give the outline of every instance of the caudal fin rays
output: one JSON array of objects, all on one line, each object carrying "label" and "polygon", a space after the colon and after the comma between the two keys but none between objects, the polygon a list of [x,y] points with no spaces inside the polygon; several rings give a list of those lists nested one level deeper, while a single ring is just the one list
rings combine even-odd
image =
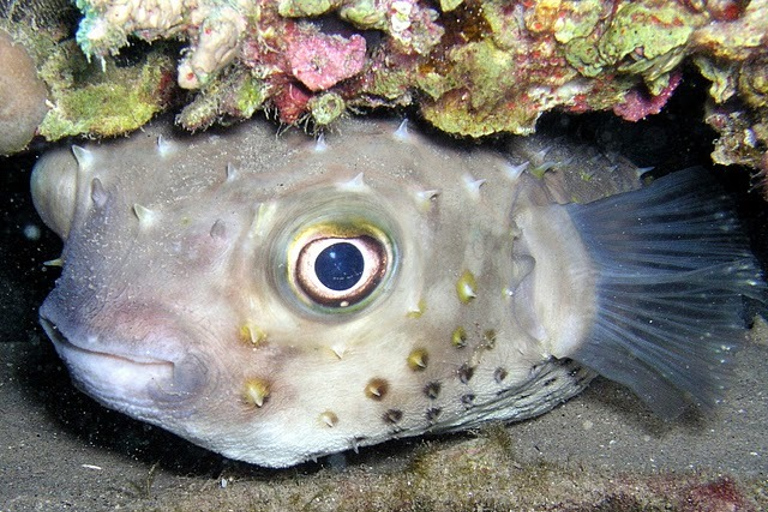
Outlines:
[{"label": "caudal fin rays", "polygon": [[731,378],[733,353],[743,341],[742,295],[765,301],[766,286],[729,200],[710,176],[701,170],[689,169],[661,179],[645,189],[612,197],[586,205],[569,205],[568,210],[584,240],[597,271],[597,314],[588,340],[571,356],[609,378],[626,385],[646,401],[651,408],[664,417],[678,416],[691,402],[706,407],[715,404]]}]

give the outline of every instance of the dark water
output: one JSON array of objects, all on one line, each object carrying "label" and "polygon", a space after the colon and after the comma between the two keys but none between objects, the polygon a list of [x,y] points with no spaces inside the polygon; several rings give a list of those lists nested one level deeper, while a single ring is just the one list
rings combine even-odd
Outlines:
[{"label": "dark water", "polygon": [[30,170],[36,158],[35,153],[12,158],[0,158],[0,263],[0,330],[0,342],[13,342],[24,341],[29,338],[28,332],[37,328],[37,310],[59,272],[57,268],[48,268],[43,263],[58,256],[62,247],[58,237],[47,229],[39,219],[32,204],[29,189]]}]

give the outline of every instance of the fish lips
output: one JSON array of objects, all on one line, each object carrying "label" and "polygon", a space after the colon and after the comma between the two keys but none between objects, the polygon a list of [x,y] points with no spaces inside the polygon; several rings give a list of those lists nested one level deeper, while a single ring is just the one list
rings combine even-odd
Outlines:
[{"label": "fish lips", "polygon": [[185,417],[195,412],[191,402],[198,398],[209,381],[205,364],[200,357],[183,347],[184,334],[165,327],[153,333],[152,338],[143,341],[142,346],[150,347],[151,351],[125,350],[126,343],[121,343],[120,336],[103,333],[96,335],[81,325],[63,318],[59,309],[46,302],[40,310],[40,321],[45,331],[53,343],[57,352],[67,366],[75,386],[105,406],[147,421],[156,421],[160,417]]}]

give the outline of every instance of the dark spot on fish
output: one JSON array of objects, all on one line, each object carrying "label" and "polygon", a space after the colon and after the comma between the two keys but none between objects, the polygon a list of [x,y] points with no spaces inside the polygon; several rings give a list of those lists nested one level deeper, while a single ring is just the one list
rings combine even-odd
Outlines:
[{"label": "dark spot on fish", "polygon": [[494,380],[499,384],[506,379],[506,378],[508,374],[507,370],[501,367],[498,367],[494,372]]},{"label": "dark spot on fish", "polygon": [[426,411],[425,416],[428,422],[430,423],[434,423],[442,412],[442,408],[431,408]]},{"label": "dark spot on fish", "polygon": [[557,380],[556,376],[547,380],[543,383],[543,387],[548,387],[555,383]]},{"label": "dark spot on fish", "polygon": [[476,395],[470,393],[462,396],[461,399],[462,404],[467,408],[471,408],[474,404],[473,403],[476,397]]},{"label": "dark spot on fish", "polygon": [[389,409],[383,414],[382,419],[387,423],[392,424],[396,424],[401,420],[403,416],[403,412],[398,409]]},{"label": "dark spot on fish", "polygon": [[467,384],[472,377],[474,373],[474,368],[465,363],[457,371],[459,378],[462,383]]},{"label": "dark spot on fish", "polygon": [[213,224],[209,232],[210,237],[221,241],[226,240],[227,232],[226,223],[220,219],[217,219]]},{"label": "dark spot on fish", "polygon": [[489,350],[495,348],[496,341],[497,335],[495,329],[490,329],[485,331],[483,336],[484,344],[484,348]]},{"label": "dark spot on fish", "polygon": [[424,394],[430,399],[436,399],[439,395],[441,388],[441,383],[432,381],[426,384],[423,389]]},{"label": "dark spot on fish", "polygon": [[387,380],[380,378],[372,378],[367,384],[365,388],[365,394],[367,397],[376,401],[381,401],[386,395],[388,391],[389,387]]}]

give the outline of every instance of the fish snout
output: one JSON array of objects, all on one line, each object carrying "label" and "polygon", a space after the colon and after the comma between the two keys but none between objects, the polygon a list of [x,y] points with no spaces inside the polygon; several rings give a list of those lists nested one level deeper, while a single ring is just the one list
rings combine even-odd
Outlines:
[{"label": "fish snout", "polygon": [[203,356],[192,349],[192,336],[171,313],[144,306],[123,306],[120,313],[100,311],[95,317],[84,318],[81,308],[62,308],[50,296],[39,310],[41,324],[68,368],[74,385],[107,407],[147,419],[158,416],[185,416],[193,409],[192,402],[206,393],[212,381]]}]

